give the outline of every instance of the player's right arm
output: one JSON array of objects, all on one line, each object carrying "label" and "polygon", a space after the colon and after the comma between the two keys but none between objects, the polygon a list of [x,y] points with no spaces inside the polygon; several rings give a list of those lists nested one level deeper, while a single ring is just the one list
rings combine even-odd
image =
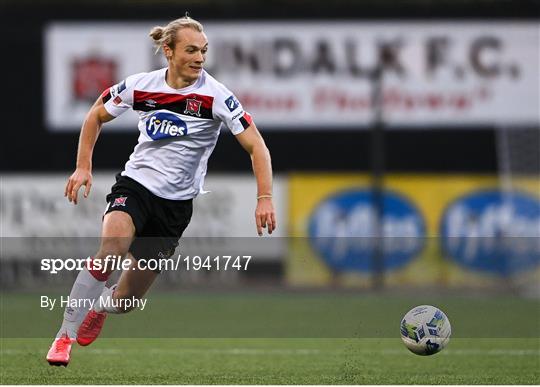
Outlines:
[{"label": "player's right arm", "polygon": [[79,140],[76,167],[75,171],[68,180],[66,185],[64,194],[71,203],[78,204],[78,192],[81,186],[85,185],[84,198],[88,197],[92,184],[92,158],[93,150],[101,129],[103,123],[110,121],[115,117],[105,109],[102,96],[100,96],[96,101],[87,114],[81,129]]},{"label": "player's right arm", "polygon": [[84,197],[87,197],[90,192],[92,181],[92,156],[93,150],[103,123],[110,121],[114,118],[122,114],[129,109],[133,107],[133,90],[138,80],[145,76],[146,73],[139,73],[128,77],[117,84],[105,90],[102,94],[96,101],[88,113],[83,124],[79,140],[76,169],[68,180],[65,190],[65,194],[70,202],[77,204],[78,189],[83,185],[85,186]]}]

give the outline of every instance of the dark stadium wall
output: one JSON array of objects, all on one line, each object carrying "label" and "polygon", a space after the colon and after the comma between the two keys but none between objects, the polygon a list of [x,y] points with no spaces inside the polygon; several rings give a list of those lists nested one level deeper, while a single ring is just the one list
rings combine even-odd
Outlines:
[{"label": "dark stadium wall", "polygon": [[[271,4],[245,1],[184,1],[181,6],[171,1],[140,1],[134,4],[124,1],[112,3],[99,0],[77,2],[77,7],[68,1],[6,1],[1,5],[3,59],[0,64],[4,76],[2,118],[3,139],[0,143],[0,167],[2,172],[43,171],[65,171],[73,168],[78,138],[76,133],[52,133],[47,131],[44,125],[43,28],[49,21],[105,21],[118,20],[135,21],[163,19],[167,20],[189,11],[193,17],[205,20],[228,21],[233,20],[330,19],[335,20],[430,19],[451,20],[460,19],[483,20],[503,19],[538,20],[539,8],[537,1],[450,1],[390,0],[338,1],[329,6],[327,2],[292,1],[275,1]],[[432,130],[410,128],[387,132],[385,138],[386,167],[390,171],[445,172],[459,171],[472,172],[494,172],[497,167],[494,127],[452,128],[442,130]],[[300,130],[292,125],[289,130],[269,131],[261,128],[274,157],[273,163],[276,173],[300,170],[368,170],[370,166],[370,132],[366,131],[337,130],[329,127],[314,131]],[[99,140],[95,151],[94,168],[120,170],[137,140],[136,135],[104,133]],[[223,134],[209,163],[212,171],[249,171],[247,157],[230,134]]]}]

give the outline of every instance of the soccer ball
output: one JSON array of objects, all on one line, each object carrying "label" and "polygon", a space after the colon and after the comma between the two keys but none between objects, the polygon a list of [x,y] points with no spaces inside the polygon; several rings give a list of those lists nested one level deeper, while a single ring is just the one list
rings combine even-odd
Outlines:
[{"label": "soccer ball", "polygon": [[400,325],[401,337],[406,347],[412,352],[419,355],[430,355],[440,352],[447,344],[451,335],[451,325],[446,315],[439,309],[433,306],[426,305],[422,305],[414,308],[407,312],[403,318]]}]

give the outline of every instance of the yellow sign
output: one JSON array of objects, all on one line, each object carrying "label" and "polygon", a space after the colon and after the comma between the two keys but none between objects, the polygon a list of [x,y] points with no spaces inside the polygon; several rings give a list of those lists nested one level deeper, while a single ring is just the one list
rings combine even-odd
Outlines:
[{"label": "yellow sign", "polygon": [[[384,280],[386,285],[457,286],[491,287],[496,281],[500,281],[503,268],[493,265],[477,251],[467,255],[456,247],[452,254],[442,248],[441,230],[449,214],[461,214],[467,206],[471,207],[474,214],[479,213],[489,222],[495,207],[504,208],[505,193],[500,191],[500,182],[495,176],[395,174],[384,177],[385,203],[395,214],[385,212],[383,226],[386,235],[409,237],[404,242],[422,239],[407,257],[406,247],[384,255],[385,265],[391,265],[385,272]],[[344,226],[352,233],[328,231],[329,227],[344,223],[333,220],[329,221],[322,232],[318,229],[318,239],[308,231],[318,225],[314,220],[323,212],[327,219],[334,212],[344,212],[341,217],[351,217],[351,200],[370,200],[370,176],[351,174],[299,174],[291,176],[289,183],[289,229],[292,236],[287,264],[287,278],[291,284],[308,286],[333,285],[369,286],[373,273],[369,266],[369,257],[353,249],[346,253],[329,256],[336,252],[335,239],[323,239],[331,235],[346,239],[350,245],[353,238],[366,237],[351,231],[351,221]],[[523,177],[512,181],[513,189],[524,195],[524,199],[519,198],[517,207],[528,205],[533,213],[528,215],[532,222],[540,218],[537,212],[540,207],[540,179]],[[522,270],[517,277],[511,270],[505,274],[519,281],[538,280],[540,272],[538,258],[540,252],[536,250],[526,263],[516,258],[516,265],[528,264],[534,270]],[[399,238],[387,238],[386,244],[400,242]],[[370,218],[357,216],[356,224]],[[353,211],[360,212],[356,206]]]}]

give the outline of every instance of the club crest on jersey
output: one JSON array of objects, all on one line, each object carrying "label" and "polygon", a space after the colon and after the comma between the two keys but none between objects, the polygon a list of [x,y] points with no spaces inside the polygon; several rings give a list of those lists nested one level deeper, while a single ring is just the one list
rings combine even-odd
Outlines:
[{"label": "club crest on jersey", "polygon": [[184,114],[188,114],[200,117],[200,110],[202,102],[195,99],[187,99],[186,102],[186,107],[184,111]]},{"label": "club crest on jersey", "polygon": [[154,140],[158,140],[187,135],[187,126],[185,122],[176,115],[168,112],[159,111],[151,116],[147,121],[146,126],[147,135]]},{"label": "club crest on jersey", "polygon": [[111,208],[114,207],[124,206],[126,205],[127,197],[122,197],[124,196],[116,198],[115,199],[112,205],[111,204]]},{"label": "club crest on jersey", "polygon": [[235,95],[232,95],[226,99],[225,102],[226,105],[230,112],[233,112],[237,107],[238,109],[239,104],[238,100],[233,96]]}]

